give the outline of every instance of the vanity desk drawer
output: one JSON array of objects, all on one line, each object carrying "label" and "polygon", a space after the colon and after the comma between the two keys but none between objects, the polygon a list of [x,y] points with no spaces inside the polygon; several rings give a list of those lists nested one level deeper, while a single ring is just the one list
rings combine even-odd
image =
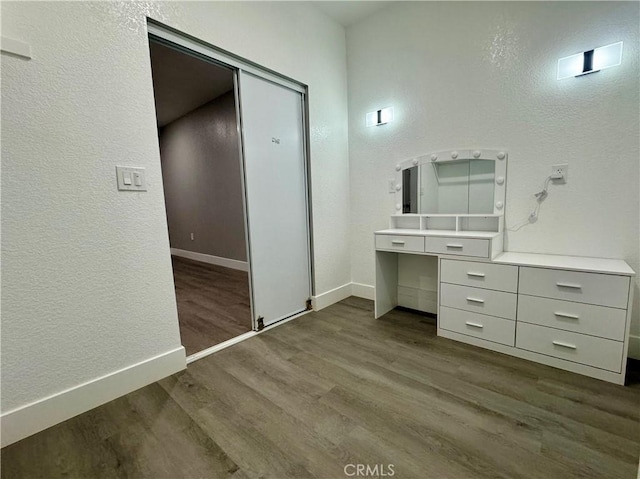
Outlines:
[{"label": "vanity desk drawer", "polygon": [[441,261],[440,278],[442,282],[516,293],[518,284],[518,266],[502,265],[479,262],[451,260],[444,259]]},{"label": "vanity desk drawer", "polygon": [[425,250],[425,238],[420,236],[389,235],[379,234],[375,234],[375,243],[376,249],[396,250],[401,251],[418,252],[423,253]]},{"label": "vanity desk drawer", "polygon": [[517,322],[516,347],[522,349],[614,372],[621,372],[624,342],[615,341],[541,326]]},{"label": "vanity desk drawer", "polygon": [[440,328],[467,335],[510,346],[514,346],[516,325],[515,321],[464,311],[457,310],[446,307],[440,307],[439,323]]},{"label": "vanity desk drawer", "polygon": [[503,292],[445,283],[440,283],[440,299],[442,305],[462,310],[514,320],[516,316],[517,295],[512,293]]},{"label": "vanity desk drawer", "polygon": [[520,267],[519,293],[533,296],[537,296],[625,309],[627,308],[629,285],[630,277],[604,274],[526,267]]},{"label": "vanity desk drawer", "polygon": [[620,309],[581,303],[523,295],[519,295],[518,302],[517,321],[523,322],[610,339],[618,341],[624,341],[627,311]]},{"label": "vanity desk drawer", "polygon": [[489,240],[468,238],[442,237],[427,237],[425,244],[425,251],[429,253],[457,255],[464,256],[469,256],[487,258],[489,257]]}]

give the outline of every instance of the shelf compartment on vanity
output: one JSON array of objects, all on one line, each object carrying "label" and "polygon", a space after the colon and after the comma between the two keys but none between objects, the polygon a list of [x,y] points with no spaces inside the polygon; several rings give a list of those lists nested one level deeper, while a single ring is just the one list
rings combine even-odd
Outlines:
[{"label": "shelf compartment on vanity", "polygon": [[417,252],[424,253],[425,249],[425,238],[422,236],[400,235],[376,234],[375,237],[375,244],[377,249],[411,252]]},{"label": "shelf compartment on vanity", "polygon": [[627,309],[629,285],[630,280],[628,276],[621,276],[605,274],[599,274],[551,269],[520,267],[519,293],[533,296],[537,296],[625,309]]},{"label": "shelf compartment on vanity", "polygon": [[422,229],[422,218],[420,215],[412,214],[400,214],[396,215],[392,215],[391,220],[391,228],[396,229],[418,230]]},{"label": "shelf compartment on vanity", "polygon": [[489,232],[498,233],[502,231],[503,221],[504,216],[495,214],[396,214],[391,216],[390,229],[426,230],[460,232]]},{"label": "shelf compartment on vanity", "polygon": [[455,215],[451,216],[439,215],[424,215],[423,218],[423,229],[430,230],[436,230],[457,231],[458,220]]},{"label": "shelf compartment on vanity", "polygon": [[483,239],[465,238],[457,236],[449,237],[445,237],[427,236],[425,244],[425,251],[429,253],[440,254],[447,254],[461,256],[467,256],[489,258],[489,240]]},{"label": "shelf compartment on vanity", "polygon": [[500,215],[467,215],[458,217],[458,231],[477,231],[498,232],[502,231],[502,222],[504,217]]},{"label": "shelf compartment on vanity", "polygon": [[624,343],[607,339],[525,323],[517,321],[516,347],[521,349],[598,368],[618,373],[621,373]]},{"label": "shelf compartment on vanity", "polygon": [[440,297],[441,305],[457,309],[504,318],[515,321],[516,315],[517,294],[445,283],[440,283]]},{"label": "shelf compartment on vanity", "polygon": [[515,342],[515,333],[516,325],[515,321],[451,308],[442,306],[440,312],[438,319],[440,328],[459,333],[506,345],[510,346],[514,346]]},{"label": "shelf compartment on vanity", "polygon": [[518,267],[509,265],[499,265],[490,263],[444,259],[441,261],[440,278],[442,282],[508,292],[516,293],[518,284]]},{"label": "shelf compartment on vanity", "polygon": [[517,321],[523,322],[605,338],[623,342],[625,334],[627,310],[582,303],[530,296],[520,294],[518,300]]}]

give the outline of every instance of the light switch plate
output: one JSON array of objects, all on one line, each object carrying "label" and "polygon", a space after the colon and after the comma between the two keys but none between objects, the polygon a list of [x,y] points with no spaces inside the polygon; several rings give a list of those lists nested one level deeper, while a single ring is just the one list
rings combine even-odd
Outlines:
[{"label": "light switch plate", "polygon": [[145,173],[145,168],[116,166],[116,170],[118,190],[123,191],[147,191]]}]

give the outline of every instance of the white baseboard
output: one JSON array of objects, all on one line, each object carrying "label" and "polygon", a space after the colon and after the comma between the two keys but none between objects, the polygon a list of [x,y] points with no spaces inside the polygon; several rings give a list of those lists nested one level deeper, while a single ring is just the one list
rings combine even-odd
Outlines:
[{"label": "white baseboard", "polygon": [[358,297],[371,300],[374,300],[375,296],[375,290],[374,286],[357,283],[352,283],[352,295]]},{"label": "white baseboard", "polygon": [[640,336],[631,335],[629,336],[628,357],[640,360]]},{"label": "white baseboard", "polygon": [[217,265],[233,269],[244,271],[248,271],[248,264],[246,261],[242,261],[226,258],[200,253],[174,248],[170,248],[171,254],[177,256],[205,263]]},{"label": "white baseboard", "polygon": [[187,357],[186,360],[187,364],[191,363],[227,348],[257,335],[259,333],[255,331],[251,331],[244,333],[218,344],[195,353]]},{"label": "white baseboard", "polygon": [[312,297],[312,305],[314,310],[318,311],[349,297],[352,296],[373,300],[374,298],[374,286],[351,282],[353,283],[348,283],[319,295]]},{"label": "white baseboard", "polygon": [[186,368],[185,350],[182,346],[178,348],[90,381],[4,413],[0,417],[1,447],[11,444],[50,427],[168,376]]},{"label": "white baseboard", "polygon": [[349,297],[352,293],[351,283],[348,283],[336,288],[329,291],[316,296],[312,297],[312,306],[314,310],[318,311]]}]

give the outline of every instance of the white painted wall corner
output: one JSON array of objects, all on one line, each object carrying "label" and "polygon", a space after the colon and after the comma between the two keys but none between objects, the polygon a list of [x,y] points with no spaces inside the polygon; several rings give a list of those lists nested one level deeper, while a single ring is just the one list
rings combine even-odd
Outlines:
[{"label": "white painted wall corner", "polygon": [[352,296],[373,300],[374,298],[374,287],[372,286],[351,282],[316,296],[312,297],[312,305],[314,310],[318,311],[349,297]]},{"label": "white painted wall corner", "polygon": [[352,295],[358,297],[371,300],[374,300],[375,296],[375,291],[374,286],[358,283],[352,282]]}]

